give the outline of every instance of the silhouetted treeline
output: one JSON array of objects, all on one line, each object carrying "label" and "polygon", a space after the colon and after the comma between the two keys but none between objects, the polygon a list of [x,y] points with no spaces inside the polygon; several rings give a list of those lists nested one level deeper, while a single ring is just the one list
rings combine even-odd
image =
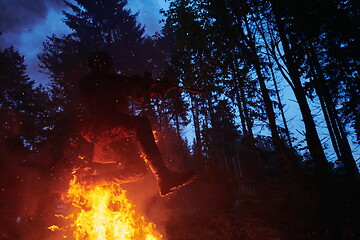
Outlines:
[{"label": "silhouetted treeline", "polygon": [[[147,36],[143,26],[137,22],[136,15],[126,8],[127,1],[77,0],[65,3],[71,10],[64,12],[64,21],[73,32],[63,36],[50,35],[43,44],[43,51],[39,56],[41,68],[49,77],[49,86],[38,86],[26,75],[23,57],[11,47],[2,50],[0,57],[1,164],[4,170],[2,185],[5,190],[11,182],[11,172],[19,168],[40,169],[41,174],[54,176],[64,168],[70,168],[79,154],[91,158],[91,148],[79,134],[79,128],[88,114],[78,90],[78,80],[88,71],[86,60],[89,53],[98,50],[109,52],[114,61],[114,72],[129,75],[151,72],[154,79],[171,81],[177,86],[203,90],[205,94],[200,95],[172,89],[164,99],[152,99],[149,105],[132,103],[132,113],[149,116],[159,137],[159,145],[170,167],[179,170],[199,168],[203,177],[183,194],[189,198],[196,195],[195,207],[175,197],[168,205],[179,204],[190,211],[177,215],[179,223],[198,210],[198,221],[207,221],[218,213],[213,224],[227,230],[229,235],[201,226],[193,230],[193,238],[169,224],[169,231],[174,239],[266,239],[271,235],[283,239],[356,239],[359,217],[349,212],[359,213],[355,203],[359,198],[358,169],[355,148],[360,144],[360,2],[353,0],[348,1],[334,0],[329,1],[309,0],[296,2],[283,0],[248,0],[244,1],[222,0],[170,0],[169,10],[163,11],[164,19],[162,30],[153,36]],[[287,100],[283,97],[284,91],[291,91],[296,100],[303,125],[303,129],[294,129]],[[264,226],[263,232],[259,231],[237,217],[256,218],[250,224]],[[327,129],[328,140],[321,139],[318,129]],[[286,223],[287,218],[297,226],[293,228]],[[215,212],[202,212],[201,206]],[[258,212],[252,211],[244,208],[259,208]],[[201,234],[202,229],[206,229],[207,236]],[[254,234],[246,233],[247,226]],[[274,223],[266,222],[278,217]],[[320,112],[321,118],[314,118]]]}]

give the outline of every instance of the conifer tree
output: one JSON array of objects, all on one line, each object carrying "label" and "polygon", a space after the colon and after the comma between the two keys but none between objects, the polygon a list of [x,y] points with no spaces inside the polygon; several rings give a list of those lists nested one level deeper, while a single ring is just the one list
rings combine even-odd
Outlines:
[{"label": "conifer tree", "polygon": [[24,63],[24,57],[19,54],[13,47],[9,47],[0,52],[0,98],[1,138],[4,143],[15,148],[14,151],[24,149],[35,151],[38,150],[39,145],[43,142],[46,137],[45,128],[47,123],[46,121],[49,111],[47,104],[49,100],[42,86],[35,87],[34,81],[29,78],[26,73],[26,66]]},{"label": "conifer tree", "polygon": [[39,56],[43,71],[49,75],[51,83],[52,104],[52,108],[58,110],[52,116],[53,121],[57,134],[54,134],[59,141],[58,144],[61,148],[65,148],[69,147],[69,141],[82,139],[78,135],[78,125],[87,113],[78,88],[78,80],[88,72],[87,63],[87,58],[91,52],[98,51],[105,51],[109,53],[113,59],[114,65],[113,71],[119,73],[128,75],[133,74],[143,74],[147,69],[151,71],[152,61],[150,57],[153,53],[153,45],[152,40],[144,37],[144,30],[142,26],[136,22],[136,14],[132,14],[130,9],[126,9],[127,0],[117,1],[99,0],[90,2],[83,0],[79,0],[74,2],[65,2],[71,8],[72,12],[64,12],[64,21],[72,30],[71,34],[60,36],[51,36],[43,43],[43,52]]}]

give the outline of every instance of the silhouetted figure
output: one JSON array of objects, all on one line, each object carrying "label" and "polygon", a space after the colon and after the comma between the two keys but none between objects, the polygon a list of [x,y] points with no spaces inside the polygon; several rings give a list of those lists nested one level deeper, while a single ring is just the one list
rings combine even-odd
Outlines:
[{"label": "silhouetted figure", "polygon": [[149,121],[146,117],[140,116],[133,116],[128,114],[129,104],[129,98],[142,102],[154,95],[166,92],[165,87],[155,87],[151,78],[151,74],[147,74],[143,77],[135,76],[129,78],[124,76],[111,73],[109,71],[112,66],[112,61],[110,56],[104,52],[95,52],[89,56],[88,65],[90,69],[90,73],[86,75],[80,80],[79,85],[81,91],[90,109],[90,120],[82,130],[81,132],[85,139],[94,144],[94,151],[93,164],[96,165],[100,173],[97,177],[113,178],[121,182],[125,182],[137,180],[145,174],[146,168],[143,157],[140,159],[137,148],[127,148],[132,144],[131,139],[135,138],[140,145],[142,151],[151,170],[158,180],[159,191],[161,196],[165,196],[174,190],[191,182],[196,176],[195,172],[185,173],[181,173],[170,171],[165,165],[161,154],[155,142],[151,126]]}]

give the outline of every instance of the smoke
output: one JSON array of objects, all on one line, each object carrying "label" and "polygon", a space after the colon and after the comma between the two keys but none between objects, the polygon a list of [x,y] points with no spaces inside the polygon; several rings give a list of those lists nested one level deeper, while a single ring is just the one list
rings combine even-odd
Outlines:
[{"label": "smoke", "polygon": [[132,204],[134,204],[136,209],[141,215],[145,216],[146,220],[156,224],[156,228],[164,237],[166,240],[166,229],[167,225],[170,220],[171,210],[168,206],[168,202],[166,198],[160,197],[158,190],[157,182],[153,174],[149,170],[144,179],[136,182],[133,182],[122,185],[121,187],[127,191],[126,194]]}]

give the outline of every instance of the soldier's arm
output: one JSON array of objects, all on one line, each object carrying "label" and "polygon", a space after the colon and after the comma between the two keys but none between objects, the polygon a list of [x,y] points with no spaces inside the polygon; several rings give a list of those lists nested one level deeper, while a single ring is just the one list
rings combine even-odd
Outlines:
[{"label": "soldier's arm", "polygon": [[156,97],[161,96],[159,97],[164,97],[168,91],[173,87],[172,83],[165,81],[158,81],[154,80],[149,72],[145,72],[144,75],[133,75],[129,77],[125,76],[121,76],[123,83],[124,81],[124,86],[127,90],[128,95],[134,100],[142,104],[146,104],[150,102],[150,99]]}]

